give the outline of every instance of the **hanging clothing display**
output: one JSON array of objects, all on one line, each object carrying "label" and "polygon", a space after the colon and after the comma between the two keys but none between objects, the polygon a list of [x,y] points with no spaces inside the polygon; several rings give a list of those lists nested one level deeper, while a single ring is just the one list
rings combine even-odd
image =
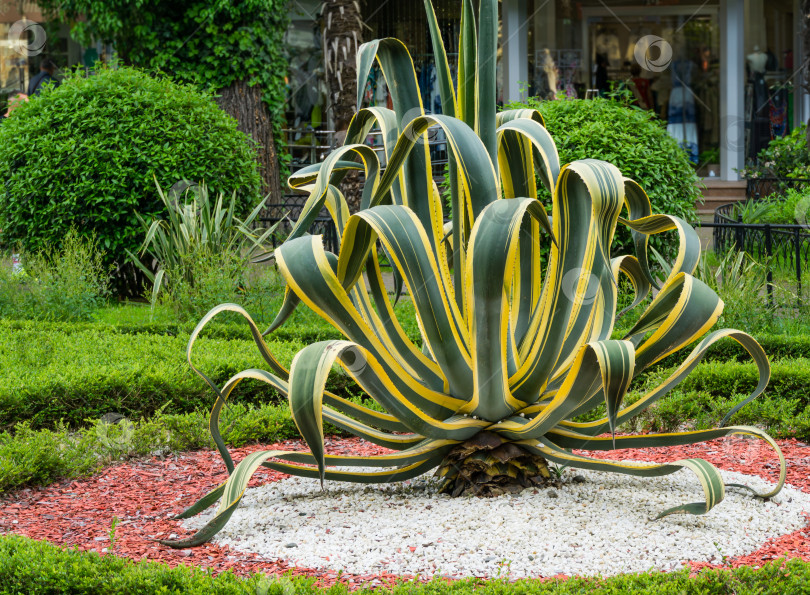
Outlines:
[{"label": "hanging clothing display", "polygon": [[581,68],[582,56],[582,50],[563,50],[559,52],[559,67],[561,71],[562,81],[562,90],[564,91],[566,99],[571,100],[577,99],[577,93],[575,85],[575,81]]},{"label": "hanging clothing display", "polygon": [[[442,104],[437,70],[432,55],[415,55],[413,57],[421,99],[426,114],[442,114]],[[432,159],[446,159],[446,135],[440,127],[430,127],[427,134]]]},{"label": "hanging clothing display", "polygon": [[769,101],[769,118],[771,139],[780,138],[787,134],[787,109],[788,103],[787,98],[788,94],[784,86],[774,90]]},{"label": "hanging clothing display", "polygon": [[748,120],[751,122],[750,150],[749,157],[753,159],[769,144],[771,137],[769,111],[769,92],[765,77],[763,72],[753,72],[752,83],[753,100]]},{"label": "hanging clothing display", "polygon": [[698,141],[697,118],[694,96],[689,86],[691,81],[694,63],[688,60],[678,60],[671,65],[672,77],[672,88],[670,92],[667,115],[667,133],[677,140],[688,154],[690,161],[698,164]]}]

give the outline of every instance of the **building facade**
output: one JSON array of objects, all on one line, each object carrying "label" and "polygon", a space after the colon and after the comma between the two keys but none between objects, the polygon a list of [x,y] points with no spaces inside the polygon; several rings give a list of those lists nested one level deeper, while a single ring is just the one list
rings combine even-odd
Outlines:
[{"label": "building facade", "polygon": [[[802,34],[803,24],[799,0],[567,0],[501,0],[501,50],[499,56],[499,102],[525,99],[527,95],[562,98],[589,98],[620,87],[633,91],[636,105],[655,111],[703,174],[725,180],[738,180],[737,171],[774,137],[783,136],[810,117],[810,101],[804,87]],[[366,39],[391,36],[405,41],[415,62],[426,110],[438,109],[438,91],[422,1],[366,2],[363,9]],[[328,110],[325,94],[311,74],[319,66],[320,44],[317,1],[294,3],[292,28],[299,50],[291,79],[292,89],[305,88],[303,105],[292,106],[292,123],[321,125]],[[458,1],[433,0],[452,68],[456,62],[460,7]],[[373,76],[366,88],[366,101],[385,105],[386,91]],[[315,119],[308,118],[308,109],[321,98]]]},{"label": "building facade", "polygon": [[623,0],[616,2],[597,0],[503,0],[504,97],[519,98],[523,93],[522,81],[530,81],[530,88],[542,89],[549,58],[556,62],[559,88],[582,96],[582,87],[597,88],[597,75],[612,81],[638,80],[648,90],[651,106],[667,124],[668,131],[683,143],[693,160],[719,159],[719,178],[734,181],[746,160],[754,157],[772,138],[784,135],[810,117],[810,102],[804,84],[802,35],[803,19],[799,0],[709,0],[701,3],[688,0]]},{"label": "building facade", "polygon": [[[632,91],[635,104],[655,112],[705,175],[714,175],[723,180],[738,180],[737,171],[773,138],[784,135],[810,117],[810,98],[805,90],[803,27],[801,0],[501,0],[501,49],[499,55],[499,101],[506,103],[532,95],[547,98],[586,98],[620,89]],[[45,51],[61,68],[83,63],[90,66],[111,51],[108,47],[83,48],[71,40],[66,25],[45,24],[34,2],[0,1],[0,94],[26,89]],[[326,89],[320,0],[296,0],[290,3],[291,22],[286,39],[290,51],[288,127],[306,132],[330,129],[329,101]],[[361,0],[364,39],[393,36],[406,42],[415,63],[426,110],[439,111],[438,89],[423,4],[420,0]],[[460,8],[458,0],[433,0],[452,68],[457,59]],[[373,73],[365,88],[366,103],[387,104],[387,91],[378,73]]]}]

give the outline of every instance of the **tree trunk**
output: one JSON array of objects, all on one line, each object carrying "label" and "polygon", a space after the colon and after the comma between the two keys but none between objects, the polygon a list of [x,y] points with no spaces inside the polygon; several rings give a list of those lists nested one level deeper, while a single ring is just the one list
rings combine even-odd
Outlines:
[{"label": "tree trunk", "polygon": [[222,109],[238,121],[238,130],[243,132],[257,143],[257,155],[262,183],[263,194],[268,197],[267,204],[281,204],[281,185],[278,160],[273,134],[273,116],[262,99],[261,90],[258,85],[250,86],[246,80],[241,80],[236,83],[220,91],[217,102]]},{"label": "tree trunk", "polygon": [[[342,144],[350,122],[356,111],[357,91],[357,80],[356,57],[359,46],[362,42],[363,24],[358,0],[325,0],[322,5],[324,58],[327,83],[329,91],[329,112],[334,122],[337,143]],[[362,191],[359,173],[352,172],[345,178],[341,188],[352,212],[356,212],[359,207]]]}]

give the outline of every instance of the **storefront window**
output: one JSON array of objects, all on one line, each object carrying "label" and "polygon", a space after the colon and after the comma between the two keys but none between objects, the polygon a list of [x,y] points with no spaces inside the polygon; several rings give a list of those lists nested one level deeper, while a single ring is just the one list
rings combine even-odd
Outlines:
[{"label": "storefront window", "polygon": [[694,164],[715,161],[719,143],[719,38],[717,2],[693,6],[672,2],[665,6],[634,2],[606,4],[597,0],[573,3],[565,0],[559,0],[552,6],[537,0],[529,5],[531,13],[529,70],[532,94],[549,98],[606,96],[623,89],[631,102],[637,106],[652,111],[667,124],[667,131],[682,144]]},{"label": "storefront window", "polygon": [[[718,163],[721,139],[720,120],[720,0],[699,3],[670,0],[666,2],[581,0],[527,0],[529,94],[543,98],[588,97],[607,94],[617,88],[630,90],[634,105],[651,110],[666,123],[668,132],[681,143],[693,163],[707,173],[705,165]],[[751,159],[772,139],[788,133],[794,120],[794,71],[793,40],[794,16],[792,0],[745,0],[745,31],[733,31],[728,34],[744,36],[746,54],[745,93],[745,157]]]},{"label": "storefront window", "polygon": [[788,0],[749,0],[746,4],[746,29],[745,36],[746,70],[745,101],[746,129],[745,160],[752,160],[772,139],[784,136],[790,132],[794,118],[794,90],[793,79],[797,73],[794,64],[792,31],[794,19],[792,2]]},{"label": "storefront window", "polygon": [[19,25],[12,30],[14,22],[0,23],[0,90],[5,94],[27,89],[29,79],[31,75],[29,61],[32,61],[27,48],[28,40],[24,31],[22,35],[18,34]]},{"label": "storefront window", "polygon": [[70,25],[43,21],[43,17],[34,3],[0,3],[0,112],[4,107],[6,98],[12,93],[20,91],[27,92],[32,78],[39,73],[42,60],[47,57],[56,65],[55,77],[59,79],[66,68],[81,62],[82,48],[70,38]]}]

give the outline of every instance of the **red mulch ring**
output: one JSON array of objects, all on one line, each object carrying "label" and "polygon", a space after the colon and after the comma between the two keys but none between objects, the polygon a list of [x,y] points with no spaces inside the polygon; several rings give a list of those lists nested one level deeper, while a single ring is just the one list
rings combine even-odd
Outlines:
[{"label": "red mulch ring", "polygon": [[[200,451],[160,458],[119,463],[88,479],[58,482],[44,488],[18,490],[0,498],[0,534],[12,533],[57,544],[103,553],[109,548],[109,533],[113,517],[119,518],[114,554],[136,560],[152,559],[172,565],[185,564],[211,568],[216,573],[230,570],[241,576],[257,572],[271,575],[290,574],[316,578],[321,585],[328,586],[340,581],[352,587],[391,584],[401,577],[392,574],[354,575],[328,570],[288,566],[284,560],[272,560],[209,543],[194,549],[176,550],[156,543],[154,539],[183,538],[192,534],[170,518],[179,513],[226,479],[225,467],[216,451]],[[708,460],[722,469],[758,474],[772,482],[778,479],[778,464],[765,443],[744,439],[726,438],[697,445],[656,449],[628,449],[596,454],[605,458],[662,461],[698,457]],[[754,553],[727,561],[727,566],[760,565],[779,557],[800,558],[810,562],[810,524],[804,529],[770,540]],[[788,463],[787,482],[798,489],[810,492],[810,446],[794,440],[778,441]],[[382,454],[388,450],[355,438],[345,439],[326,439],[327,451],[336,454]],[[271,445],[258,445],[232,450],[236,463],[247,454],[260,449],[302,450],[306,448],[300,441],[289,441]],[[261,468],[249,484],[254,486],[284,478],[285,474]],[[721,566],[697,562],[691,564],[693,570]]]}]

